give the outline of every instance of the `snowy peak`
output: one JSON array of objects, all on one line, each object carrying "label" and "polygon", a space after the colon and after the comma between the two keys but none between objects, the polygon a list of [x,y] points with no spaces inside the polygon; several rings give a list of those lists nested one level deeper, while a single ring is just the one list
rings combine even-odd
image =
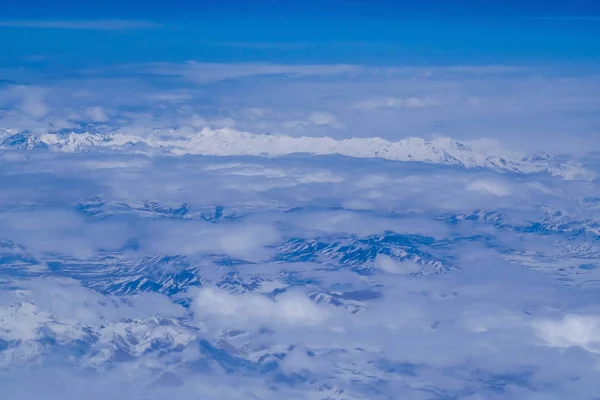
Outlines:
[{"label": "snowy peak", "polygon": [[23,150],[42,149],[64,152],[76,152],[87,151],[97,148],[105,148],[121,152],[141,152],[150,155],[158,153],[178,156],[191,154],[198,155],[229,156],[242,155],[265,156],[281,156],[299,153],[318,155],[328,155],[333,154],[361,158],[379,158],[398,161],[412,161],[438,164],[463,166],[467,168],[485,168],[522,173],[548,172],[552,175],[567,179],[592,180],[596,177],[594,173],[573,162],[562,162],[547,154],[530,156],[526,158],[503,156],[478,150],[450,138],[440,138],[429,141],[414,136],[397,141],[389,141],[378,137],[368,138],[352,138],[336,140],[330,137],[294,137],[282,135],[254,134],[228,128],[212,130],[207,128],[197,132],[192,132],[186,129],[155,130],[149,133],[136,131],[131,132],[117,131],[110,134],[86,133],[45,133],[37,135],[27,130],[7,137],[1,142],[3,147]]},{"label": "snowy peak", "polygon": [[29,130],[25,130],[16,134],[6,137],[1,143],[2,147],[8,147],[25,150],[42,149],[48,149],[48,145],[37,136]]}]

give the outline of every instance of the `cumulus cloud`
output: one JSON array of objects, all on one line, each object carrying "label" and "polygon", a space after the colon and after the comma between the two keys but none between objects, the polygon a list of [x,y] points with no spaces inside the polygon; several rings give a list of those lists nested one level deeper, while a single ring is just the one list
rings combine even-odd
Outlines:
[{"label": "cumulus cloud", "polygon": [[48,107],[43,101],[41,97],[36,95],[26,95],[18,107],[20,110],[33,117],[39,119],[43,118],[49,111]]},{"label": "cumulus cloud", "polygon": [[44,100],[47,90],[43,88],[35,86],[18,85],[9,87],[3,96],[0,96],[0,102],[2,102],[4,96],[4,101],[8,105],[13,104],[16,109],[27,115],[36,119],[41,119],[49,113],[50,109]]},{"label": "cumulus cloud", "polygon": [[327,321],[329,313],[327,309],[314,303],[303,294],[295,292],[283,293],[272,300],[260,294],[253,293],[231,294],[224,290],[212,287],[206,287],[199,290],[193,303],[195,316],[200,320],[207,319],[212,323],[231,328],[245,329],[249,327],[310,326],[318,326],[323,324]]},{"label": "cumulus cloud", "polygon": [[63,119],[55,119],[57,120],[52,120],[50,123],[50,127],[55,130],[69,129],[73,129],[78,127],[79,125],[73,122]]},{"label": "cumulus cloud", "polygon": [[28,338],[35,338],[38,333],[37,329],[41,328],[48,319],[52,319],[58,326],[62,323],[74,325],[91,326],[119,322],[124,319],[153,317],[162,314],[182,316],[185,312],[181,307],[171,302],[165,297],[150,292],[137,297],[131,297],[126,303],[116,296],[107,296],[87,288],[82,287],[77,280],[66,278],[47,278],[21,282],[19,291],[4,293],[0,297],[0,304],[6,308],[1,309],[0,316],[2,320],[2,332],[5,339],[9,336],[22,339]]},{"label": "cumulus cloud", "polygon": [[466,187],[467,190],[470,191],[486,195],[501,196],[506,196],[510,195],[512,191],[510,186],[505,182],[497,180],[486,180],[480,179],[469,182]]},{"label": "cumulus cloud", "polygon": [[600,354],[600,317],[593,315],[585,315],[569,314],[564,316],[561,320],[539,320],[534,322],[533,326],[538,336],[549,346],[562,348],[575,347],[580,347],[588,351],[596,354]]},{"label": "cumulus cloud", "polygon": [[408,274],[421,272],[423,268],[418,264],[413,261],[398,261],[387,255],[383,254],[378,254],[375,260],[375,265],[379,268],[384,272],[394,274]]},{"label": "cumulus cloud", "polygon": [[308,121],[316,125],[329,125],[333,127],[340,127],[342,126],[336,118],[331,113],[323,112],[311,112],[308,117]]},{"label": "cumulus cloud", "polygon": [[4,213],[0,214],[0,233],[3,238],[19,243],[27,247],[30,252],[50,253],[54,252],[77,256],[89,256],[99,249],[116,249],[123,245],[128,239],[128,228],[123,224],[109,221],[89,224],[80,216],[70,211],[46,209],[48,210],[30,210]]},{"label": "cumulus cloud", "polygon": [[250,260],[259,260],[268,256],[273,252],[266,247],[281,240],[281,234],[275,227],[264,224],[254,224],[234,223],[223,225],[216,225],[194,221],[190,221],[183,224],[187,227],[181,230],[182,224],[166,223],[155,223],[150,225],[152,234],[143,243],[145,251],[152,253],[164,253],[192,255],[205,253],[222,254],[237,258],[244,258]]},{"label": "cumulus cloud", "polygon": [[90,107],[85,110],[85,115],[90,118],[93,122],[104,122],[108,121],[108,116],[106,112],[102,107],[98,106],[92,106],[94,107]]}]

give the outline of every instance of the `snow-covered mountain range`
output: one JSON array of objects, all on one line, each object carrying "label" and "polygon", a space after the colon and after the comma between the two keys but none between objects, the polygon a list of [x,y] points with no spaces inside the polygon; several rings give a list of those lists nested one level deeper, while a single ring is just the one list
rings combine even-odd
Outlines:
[{"label": "snow-covered mountain range", "polygon": [[546,154],[522,157],[507,155],[501,151],[484,151],[450,138],[427,140],[416,137],[410,137],[397,141],[389,141],[378,137],[364,138],[335,139],[330,137],[294,137],[282,135],[254,134],[227,128],[213,130],[207,128],[197,131],[186,129],[157,129],[147,132],[120,130],[110,133],[70,132],[56,133],[24,131],[17,132],[9,129],[0,130],[0,143],[3,148],[26,150],[42,149],[63,152],[79,152],[101,149],[123,152],[154,155],[158,154],[179,156],[188,155],[237,156],[242,155],[275,157],[299,153],[318,155],[339,155],[361,158],[377,158],[399,161],[409,161],[462,166],[468,168],[484,168],[521,173],[547,172],[551,175],[571,180],[591,180],[596,178],[596,174],[575,161],[562,159]]}]

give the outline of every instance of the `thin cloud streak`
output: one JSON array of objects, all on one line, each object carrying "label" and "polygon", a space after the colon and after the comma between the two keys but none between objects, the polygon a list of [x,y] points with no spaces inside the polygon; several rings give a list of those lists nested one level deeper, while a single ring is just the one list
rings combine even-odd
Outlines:
[{"label": "thin cloud streak", "polygon": [[71,29],[80,30],[125,30],[148,29],[153,29],[160,28],[162,25],[149,21],[123,20],[91,20],[69,21],[47,21],[25,20],[19,21],[0,21],[0,27],[31,28]]},{"label": "thin cloud streak", "polygon": [[538,20],[561,21],[600,21],[600,15],[578,16],[574,15],[576,16],[551,16],[533,17],[529,19],[532,19]]}]

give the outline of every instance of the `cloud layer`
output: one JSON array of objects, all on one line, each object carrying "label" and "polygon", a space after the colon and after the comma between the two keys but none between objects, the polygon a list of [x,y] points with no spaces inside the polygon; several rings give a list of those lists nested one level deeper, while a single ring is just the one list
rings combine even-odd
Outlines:
[{"label": "cloud layer", "polygon": [[[577,130],[576,140],[585,141],[595,120],[597,77],[512,67],[383,68],[340,65],[152,64],[80,70],[52,81],[9,70],[0,95],[0,381],[4,398],[77,399],[84,390],[91,399],[304,399],[588,399],[598,394],[600,310],[597,300],[600,265],[600,181],[595,142],[568,148],[565,136]],[[510,120],[531,129],[531,136],[502,132]],[[552,137],[546,129],[550,124],[559,132],[568,120],[572,129]]]},{"label": "cloud layer", "polygon": [[[0,283],[0,359],[4,392],[21,399],[49,392],[55,398],[75,398],[79,386],[97,387],[101,396],[159,399],[175,395],[184,399],[201,393],[209,398],[336,398],[386,398],[399,395],[420,398],[488,398],[495,399],[587,397],[595,393],[598,356],[597,255],[598,181],[568,181],[545,174],[503,174],[485,169],[466,169],[438,165],[300,155],[277,158],[184,156],[180,157],[106,152],[64,153],[5,151],[1,162],[0,255],[3,265]],[[41,383],[34,388],[27,384],[31,378]]]},{"label": "cloud layer", "polygon": [[6,82],[0,86],[1,127],[19,130],[29,129],[35,132],[70,130],[111,132],[118,129],[134,132],[171,128],[196,130],[230,128],[258,135],[267,133],[294,137],[305,136],[315,137],[330,136],[335,139],[379,137],[389,141],[398,141],[408,137],[421,137],[428,141],[448,136],[462,142],[493,143],[495,150],[522,155],[545,152],[575,155],[598,150],[596,127],[598,123],[598,77],[589,73],[549,67],[481,66],[388,68],[353,65],[293,65],[258,63],[223,64],[190,62],[182,63],[158,63],[64,70],[51,81],[44,78],[47,67],[37,69],[5,69]]}]

